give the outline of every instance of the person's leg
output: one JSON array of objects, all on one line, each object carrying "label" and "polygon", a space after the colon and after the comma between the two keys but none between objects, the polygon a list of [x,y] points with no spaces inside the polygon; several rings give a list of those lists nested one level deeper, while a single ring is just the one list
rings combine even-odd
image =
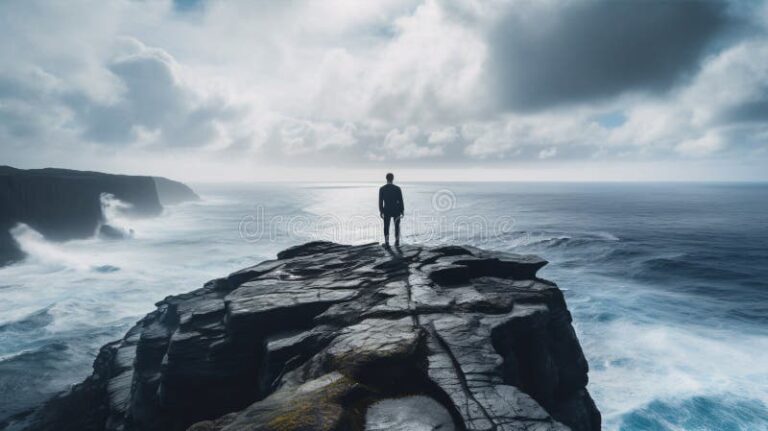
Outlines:
[{"label": "person's leg", "polygon": [[401,218],[397,216],[394,220],[395,232],[395,244],[399,246],[400,234],[400,224]]},{"label": "person's leg", "polygon": [[389,231],[390,221],[391,217],[387,215],[384,215],[383,222],[384,220],[384,231],[385,243],[388,244],[389,242]]}]

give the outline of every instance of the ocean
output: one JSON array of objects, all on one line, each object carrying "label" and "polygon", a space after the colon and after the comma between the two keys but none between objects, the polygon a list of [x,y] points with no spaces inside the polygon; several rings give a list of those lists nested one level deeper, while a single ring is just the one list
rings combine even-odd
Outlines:
[{"label": "ocean", "polygon": [[[591,366],[589,389],[603,415],[605,430],[768,430],[768,184],[637,183],[403,183],[406,214],[402,224],[404,243],[467,244],[495,250],[538,254],[551,262],[539,275],[556,282],[565,293],[580,341]],[[0,270],[0,421],[26,410],[87,376],[100,345],[118,338],[163,297],[199,288],[205,281],[272,257],[285,247],[312,240],[363,243],[381,240],[376,198],[379,184],[259,184],[251,185],[191,185],[204,199],[167,208],[160,218],[128,220],[109,210],[110,223],[134,231],[133,238],[122,240],[89,239],[58,243],[49,242],[23,224],[12,231],[29,258]]]}]

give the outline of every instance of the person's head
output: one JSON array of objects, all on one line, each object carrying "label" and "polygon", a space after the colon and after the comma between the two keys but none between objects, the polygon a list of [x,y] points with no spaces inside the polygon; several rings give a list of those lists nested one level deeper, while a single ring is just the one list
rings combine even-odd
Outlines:
[{"label": "person's head", "polygon": [[392,183],[394,178],[394,175],[391,173],[387,173],[386,175],[386,179],[388,183]]}]

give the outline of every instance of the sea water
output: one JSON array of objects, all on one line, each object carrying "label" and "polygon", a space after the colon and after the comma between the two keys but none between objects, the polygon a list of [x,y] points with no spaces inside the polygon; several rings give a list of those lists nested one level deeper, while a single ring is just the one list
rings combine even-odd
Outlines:
[{"label": "sea water", "polygon": [[[590,369],[590,391],[600,409],[606,430],[768,430],[768,184],[700,184],[402,183],[406,207],[402,242],[436,245],[462,243],[502,251],[538,254],[551,262],[539,274],[556,282],[564,290]],[[382,240],[376,202],[378,184],[316,184],[196,185],[203,200],[169,207],[160,218],[133,220],[107,210],[110,223],[134,234],[126,240],[91,239],[51,243],[27,226],[19,225],[11,233],[28,255],[24,261],[0,269],[0,422],[33,406],[86,377],[101,344],[117,339],[163,297],[198,288],[206,281],[274,256],[281,249],[310,240],[362,243]]]}]

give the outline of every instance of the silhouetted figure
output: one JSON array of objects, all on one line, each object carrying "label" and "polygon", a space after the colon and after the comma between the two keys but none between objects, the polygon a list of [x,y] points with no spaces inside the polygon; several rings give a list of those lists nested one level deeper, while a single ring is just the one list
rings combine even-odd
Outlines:
[{"label": "silhouetted figure", "polygon": [[386,175],[387,184],[381,187],[379,191],[378,203],[380,214],[384,221],[384,228],[385,244],[389,246],[389,232],[390,220],[394,218],[395,234],[395,246],[399,246],[400,230],[400,220],[404,213],[404,204],[401,189],[393,183],[394,176],[391,172]]}]

